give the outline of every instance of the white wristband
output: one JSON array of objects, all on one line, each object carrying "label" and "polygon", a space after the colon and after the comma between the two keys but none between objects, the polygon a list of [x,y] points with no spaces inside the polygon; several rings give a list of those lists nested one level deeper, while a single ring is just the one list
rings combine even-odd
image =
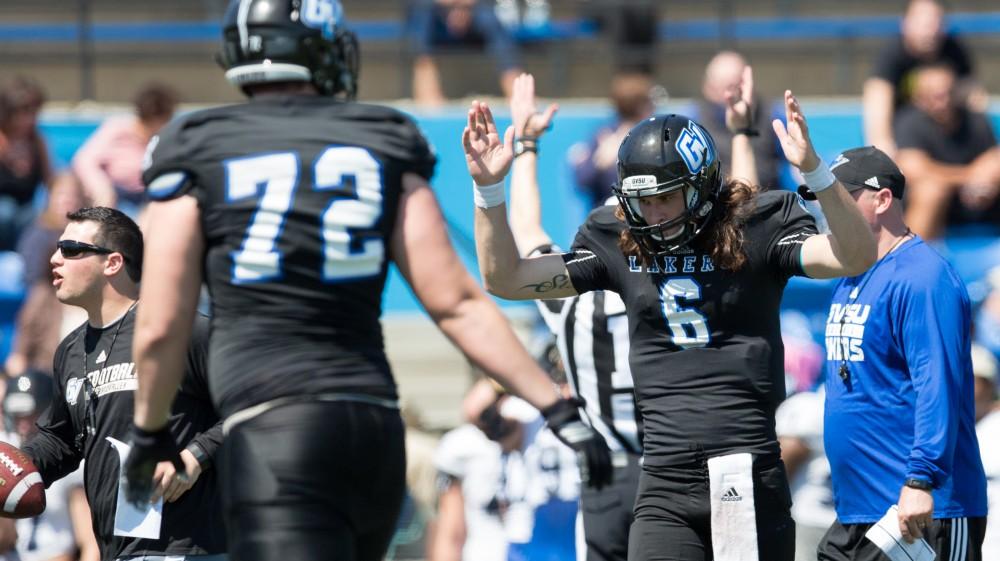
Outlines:
[{"label": "white wristband", "polygon": [[492,185],[480,186],[473,181],[474,199],[475,205],[480,208],[486,209],[498,206],[506,202],[504,181]]},{"label": "white wristband", "polygon": [[836,182],[836,178],[825,163],[820,159],[818,167],[810,172],[802,172],[803,179],[811,192],[816,193],[826,190]]}]

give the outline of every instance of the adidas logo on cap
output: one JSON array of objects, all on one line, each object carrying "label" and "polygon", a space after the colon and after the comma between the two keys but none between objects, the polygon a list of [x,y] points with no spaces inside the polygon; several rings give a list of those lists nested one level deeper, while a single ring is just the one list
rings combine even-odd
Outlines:
[{"label": "adidas logo on cap", "polygon": [[732,502],[741,501],[742,498],[739,494],[734,487],[730,487],[723,495],[720,499],[724,502]]},{"label": "adidas logo on cap", "polygon": [[873,176],[868,179],[864,182],[864,184],[870,187],[872,187],[876,189],[881,189],[881,187],[878,181],[877,177]]}]

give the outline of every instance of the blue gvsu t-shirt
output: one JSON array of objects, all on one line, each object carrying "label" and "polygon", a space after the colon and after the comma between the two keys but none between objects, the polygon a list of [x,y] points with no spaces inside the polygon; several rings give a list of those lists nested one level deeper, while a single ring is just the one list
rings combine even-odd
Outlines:
[{"label": "blue gvsu t-shirt", "polygon": [[[986,483],[976,438],[970,348],[970,302],[965,286],[952,267],[920,238],[908,240],[861,276],[842,279],[835,289],[826,328],[826,370],[825,447],[830,462],[838,521],[845,524],[877,522],[897,500],[905,479],[913,476],[933,482],[934,518],[986,516]],[[846,382],[839,373],[845,363],[849,372]]]}]

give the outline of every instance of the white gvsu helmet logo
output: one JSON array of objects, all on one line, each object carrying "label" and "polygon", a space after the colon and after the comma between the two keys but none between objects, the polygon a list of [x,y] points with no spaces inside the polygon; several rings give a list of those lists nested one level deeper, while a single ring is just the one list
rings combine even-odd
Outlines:
[{"label": "white gvsu helmet logo", "polygon": [[688,121],[688,126],[682,130],[675,144],[675,148],[691,173],[695,174],[701,171],[704,166],[714,161],[716,156],[710,142],[701,128],[692,121]]},{"label": "white gvsu helmet logo", "polygon": [[301,9],[301,22],[308,27],[321,30],[327,39],[332,39],[334,28],[343,19],[343,10],[339,0],[304,0]]}]

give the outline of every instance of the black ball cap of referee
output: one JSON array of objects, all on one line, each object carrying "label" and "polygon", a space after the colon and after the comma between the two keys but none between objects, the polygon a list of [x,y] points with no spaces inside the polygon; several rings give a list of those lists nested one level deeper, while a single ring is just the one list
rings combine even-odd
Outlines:
[{"label": "black ball cap of referee", "polygon": [[[838,155],[830,165],[830,169],[834,175],[846,189],[850,192],[865,188],[875,190],[886,188],[890,189],[894,198],[902,200],[905,186],[905,178],[897,166],[888,155],[873,146],[866,146],[845,151]],[[815,194],[804,185],[798,187],[798,194],[805,200],[816,200]]]}]

